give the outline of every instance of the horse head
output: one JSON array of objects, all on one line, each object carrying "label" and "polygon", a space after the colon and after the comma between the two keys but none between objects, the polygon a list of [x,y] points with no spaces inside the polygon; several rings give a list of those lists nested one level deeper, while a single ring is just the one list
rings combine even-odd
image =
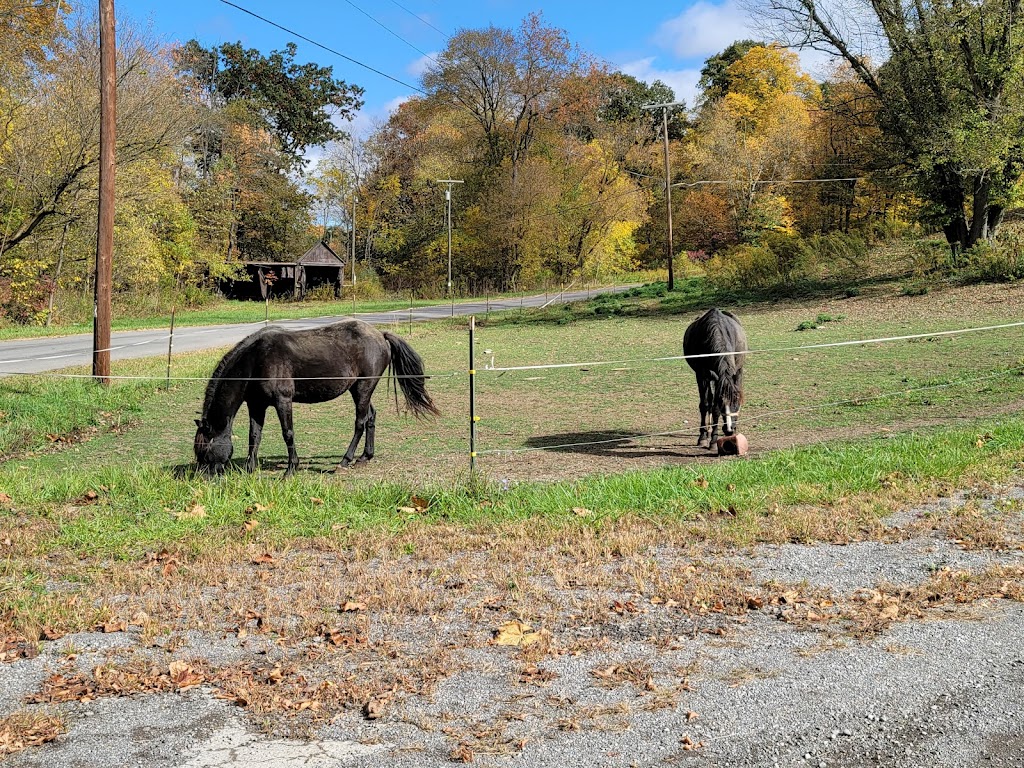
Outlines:
[{"label": "horse head", "polygon": [[739,373],[713,377],[717,380],[717,406],[723,416],[724,421],[723,428],[724,434],[728,436],[734,434],[737,430],[737,423],[743,401],[742,387]]},{"label": "horse head", "polygon": [[194,451],[199,471],[206,474],[217,475],[224,474],[226,465],[230,462],[233,451],[230,421],[225,429],[219,431],[213,428],[206,419],[196,419],[197,430],[194,441]]}]

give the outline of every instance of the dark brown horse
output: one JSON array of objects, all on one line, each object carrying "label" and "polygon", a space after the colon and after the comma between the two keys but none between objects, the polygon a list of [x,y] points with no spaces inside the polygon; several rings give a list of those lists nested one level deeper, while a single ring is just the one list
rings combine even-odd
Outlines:
[{"label": "dark brown horse", "polygon": [[731,436],[736,430],[736,423],[744,398],[742,385],[744,354],[747,350],[746,335],[739,321],[732,313],[713,308],[688,326],[684,334],[683,351],[691,368],[695,371],[700,400],[701,426],[697,444],[711,447],[717,443],[719,418],[724,419],[723,432]]},{"label": "dark brown horse", "polygon": [[247,337],[226,354],[215,369],[206,390],[201,419],[197,420],[194,450],[199,470],[215,474],[223,473],[232,456],[232,424],[243,402],[247,404],[250,426],[247,471],[255,471],[266,411],[270,406],[276,410],[289,455],[285,478],[293,474],[299,463],[294,441],[292,403],[324,403],[350,390],[355,406],[355,432],[341,463],[342,467],[352,463],[358,443],[366,433],[362,462],[374,456],[375,410],[370,400],[382,374],[391,365],[401,388],[407,405],[416,417],[439,414],[426,390],[422,359],[402,338],[358,320],[350,319],[317,329],[292,331],[270,326]]}]

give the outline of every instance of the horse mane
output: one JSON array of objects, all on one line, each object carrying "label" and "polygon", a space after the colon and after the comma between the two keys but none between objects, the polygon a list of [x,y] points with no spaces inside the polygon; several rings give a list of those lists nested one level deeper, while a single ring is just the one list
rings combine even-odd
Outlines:
[{"label": "horse mane", "polygon": [[[740,322],[730,313],[720,311],[717,319],[723,322],[708,322],[708,353],[735,353],[747,351]],[[742,387],[742,357],[728,354],[721,354],[714,359],[713,366],[718,376],[718,387],[724,401],[729,402],[735,399],[742,403],[744,399]]]},{"label": "horse mane", "polygon": [[205,420],[207,418],[221,384],[225,379],[240,376],[245,376],[248,372],[241,373],[232,369],[249,351],[258,337],[262,336],[265,329],[261,329],[243,340],[225,354],[212,373],[205,392],[201,418]]}]

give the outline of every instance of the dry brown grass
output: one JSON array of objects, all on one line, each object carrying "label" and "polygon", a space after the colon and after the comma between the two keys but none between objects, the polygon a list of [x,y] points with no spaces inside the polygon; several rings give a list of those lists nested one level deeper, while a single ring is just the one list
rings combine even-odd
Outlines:
[{"label": "dry brown grass", "polygon": [[926,515],[911,528],[915,531],[935,533],[954,541],[965,550],[1011,551],[1024,549],[1024,517],[1021,513],[1021,502],[1013,500],[986,505],[977,500],[971,500],[962,506],[942,515]]},{"label": "dry brown grass", "polygon": [[39,746],[54,740],[67,731],[63,722],[59,717],[39,712],[19,711],[0,719],[0,758],[12,755],[29,748]]},{"label": "dry brown grass", "polygon": [[[401,717],[403,698],[429,695],[439,683],[465,668],[464,649],[491,648],[513,661],[514,684],[536,691],[555,679],[545,663],[564,655],[613,653],[621,640],[642,640],[655,649],[679,647],[680,637],[706,633],[728,637],[750,612],[766,612],[822,638],[808,653],[823,652],[883,632],[895,622],[920,620],[1002,599],[1024,601],[1024,568],[994,567],[980,572],[938,571],[920,585],[881,585],[846,596],[797,584],[758,583],[736,557],[761,541],[899,541],[917,531],[1004,549],[1019,535],[1020,509],[1006,504],[986,513],[980,502],[924,519],[906,531],[879,524],[879,510],[907,497],[898,482],[881,498],[847,498],[827,509],[775,509],[768,515],[716,514],[694,522],[665,522],[630,516],[589,526],[532,521],[464,527],[423,524],[397,534],[339,532],[339,536],[272,547],[255,536],[203,553],[154,551],[134,562],[106,561],[78,555],[40,556],[28,530],[4,563],[10,607],[0,617],[1,652],[9,662],[35,654],[38,644],[81,629],[131,633],[136,642],[123,656],[82,672],[68,648],[68,666],[50,677],[32,699],[37,704],[185,690],[201,683],[242,708],[266,730],[306,736],[345,711],[360,711],[367,718]],[[627,725],[630,710],[677,707],[698,669],[661,672],[654,658],[594,662],[592,685],[614,687],[636,698],[605,709],[563,702],[547,714],[556,727],[616,730]],[[521,750],[510,727],[518,709],[502,721],[452,723],[428,718],[421,726],[450,733],[453,760]],[[529,626],[537,641],[502,650],[493,646],[496,630],[513,619]],[[202,640],[248,660],[225,665],[208,661]],[[739,685],[770,675],[770,671],[743,668],[728,672],[726,683]],[[43,581],[12,583],[13,573],[43,573]]]}]

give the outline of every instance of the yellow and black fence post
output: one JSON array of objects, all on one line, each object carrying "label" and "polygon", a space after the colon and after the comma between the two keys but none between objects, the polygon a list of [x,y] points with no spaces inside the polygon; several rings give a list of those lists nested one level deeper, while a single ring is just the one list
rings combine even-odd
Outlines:
[{"label": "yellow and black fence post", "polygon": [[469,335],[469,387],[470,431],[470,467],[471,475],[475,475],[476,445],[476,425],[478,418],[475,413],[475,378],[476,374],[475,365],[475,315],[470,318]]}]

